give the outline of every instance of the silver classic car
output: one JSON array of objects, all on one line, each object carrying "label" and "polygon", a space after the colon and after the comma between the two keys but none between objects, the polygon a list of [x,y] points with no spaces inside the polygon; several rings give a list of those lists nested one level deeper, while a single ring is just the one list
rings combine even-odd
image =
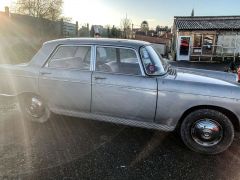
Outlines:
[{"label": "silver classic car", "polygon": [[44,122],[48,120],[52,112],[57,114],[66,115],[102,121],[165,131],[178,131],[185,145],[196,152],[208,154],[217,154],[227,149],[232,143],[234,136],[234,132],[239,130],[240,106],[240,88],[235,75],[219,72],[188,69],[177,69],[170,66],[161,56],[152,44],[141,41],[115,39],[87,38],[78,38],[74,39],[63,39],[46,42],[28,64],[12,65],[0,65],[0,94],[5,97],[16,97],[19,103],[25,119],[37,122]]}]

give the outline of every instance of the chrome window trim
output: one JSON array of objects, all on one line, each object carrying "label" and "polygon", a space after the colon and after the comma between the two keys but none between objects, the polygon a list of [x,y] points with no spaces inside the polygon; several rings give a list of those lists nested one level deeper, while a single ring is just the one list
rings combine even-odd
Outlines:
[{"label": "chrome window trim", "polygon": [[[112,74],[126,75],[130,76],[128,75],[135,76],[146,76],[145,72],[144,72],[140,58],[140,56],[138,52],[135,48],[129,47],[118,46],[110,45],[95,45],[94,49],[95,49],[94,65],[94,72],[98,72]],[[96,71],[96,57],[97,59],[96,54],[97,54],[96,52],[98,47],[112,48],[125,49],[129,49],[134,51],[136,55],[138,62],[139,67],[141,72],[141,75],[127,74],[121,73],[105,72],[100,71]]]},{"label": "chrome window trim", "polygon": [[92,71],[95,71],[96,69],[96,57],[97,59],[96,53],[97,45],[94,45],[93,48],[93,60],[92,67]]},{"label": "chrome window trim", "polygon": [[[93,50],[93,45],[85,44],[74,44],[70,45],[71,44],[67,45],[58,45],[54,50],[50,57],[49,57],[47,61],[43,67],[44,68],[52,69],[67,70],[74,70],[89,71],[93,71],[93,68],[92,68],[94,61],[93,57],[93,53],[94,49]],[[52,57],[56,54],[60,47],[90,47],[91,49],[90,65],[89,69],[85,69],[73,68],[63,68],[49,67],[49,63],[52,61]]]}]

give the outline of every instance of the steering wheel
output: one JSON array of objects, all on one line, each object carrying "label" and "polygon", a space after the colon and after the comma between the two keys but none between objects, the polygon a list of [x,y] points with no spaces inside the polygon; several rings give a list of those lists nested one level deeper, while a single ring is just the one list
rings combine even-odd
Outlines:
[{"label": "steering wheel", "polygon": [[111,67],[107,64],[102,64],[104,65],[100,65],[100,69],[104,72],[112,72],[112,71]]}]

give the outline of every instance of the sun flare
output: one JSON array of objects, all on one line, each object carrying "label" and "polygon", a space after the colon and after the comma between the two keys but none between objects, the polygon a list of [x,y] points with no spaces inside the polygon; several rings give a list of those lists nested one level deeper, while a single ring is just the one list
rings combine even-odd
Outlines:
[{"label": "sun flare", "polygon": [[100,0],[91,0],[90,4],[89,1],[81,0],[77,1],[73,0],[68,0],[64,2],[64,14],[67,16],[76,18],[72,20],[77,20],[81,23],[98,24],[114,24],[118,25],[119,23],[118,21],[116,24],[116,19],[119,19],[121,15],[109,7],[104,3]]},{"label": "sun flare", "polygon": [[4,11],[4,9],[7,5],[9,8],[14,1],[15,0],[13,0],[0,0],[0,11]]}]

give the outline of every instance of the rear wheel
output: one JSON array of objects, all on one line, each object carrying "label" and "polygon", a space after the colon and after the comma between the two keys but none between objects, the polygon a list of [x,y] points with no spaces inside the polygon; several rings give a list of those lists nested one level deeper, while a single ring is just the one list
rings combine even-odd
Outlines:
[{"label": "rear wheel", "polygon": [[20,98],[20,105],[21,111],[23,115],[24,119],[35,122],[42,123],[46,122],[50,117],[51,113],[47,105],[43,100],[42,98],[36,95],[25,95]]},{"label": "rear wheel", "polygon": [[186,145],[188,147],[194,151],[199,152],[205,154],[217,154],[222,152],[226,150],[231,144],[233,140],[234,136],[234,129],[232,124],[228,117],[227,117],[222,113],[215,110],[207,109],[203,109],[201,110],[197,110],[191,113],[186,117],[182,123],[180,131],[182,140]]}]

